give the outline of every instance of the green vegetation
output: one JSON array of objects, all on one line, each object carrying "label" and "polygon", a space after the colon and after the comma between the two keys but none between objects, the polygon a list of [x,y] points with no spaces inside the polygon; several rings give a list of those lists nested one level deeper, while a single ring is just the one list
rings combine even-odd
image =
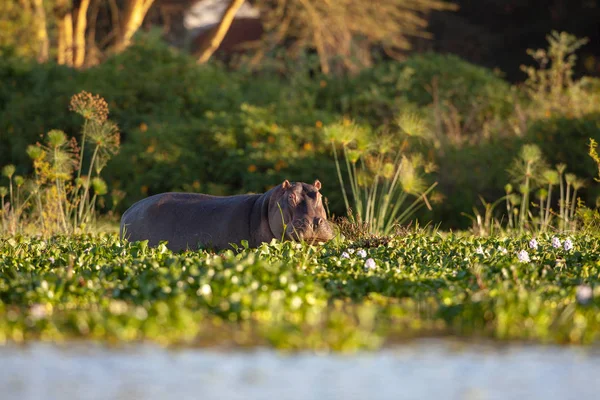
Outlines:
[{"label": "green vegetation", "polygon": [[[524,144],[537,144],[549,166],[565,163],[568,171],[580,178],[591,177],[595,166],[585,152],[590,137],[600,141],[600,101],[586,101],[600,95],[598,81],[590,78],[576,79],[572,77],[574,37],[553,35],[542,66],[528,69],[531,75],[525,86],[512,86],[490,70],[466,62],[455,56],[432,54],[415,55],[402,62],[384,61],[353,75],[323,75],[318,72],[318,60],[308,56],[291,64],[280,60],[266,60],[261,70],[245,69],[229,70],[214,62],[198,66],[194,59],[168,47],[151,35],[141,36],[131,48],[90,69],[76,70],[47,63],[38,64],[8,55],[0,60],[0,166],[15,164],[15,175],[28,176],[34,172],[26,149],[49,131],[58,128],[81,143],[81,120],[67,110],[70,96],[83,90],[105,98],[110,109],[110,120],[118,124],[122,139],[120,150],[102,171],[109,193],[99,197],[100,212],[122,212],[135,201],[154,193],[176,190],[229,194],[264,191],[283,179],[310,181],[320,177],[332,213],[340,217],[347,213],[342,191],[338,189],[338,173],[327,130],[351,120],[373,136],[390,135],[398,138],[398,121],[409,116],[419,121],[428,138],[411,137],[395,143],[401,154],[418,156],[424,165],[438,166],[421,177],[424,189],[437,182],[434,197],[444,202],[419,209],[415,215],[422,222],[441,223],[443,228],[468,229],[470,220],[463,214],[471,214],[481,195],[486,202],[493,202],[506,194],[504,188],[509,181],[508,169]],[[594,205],[600,190],[593,184],[578,192],[585,204]],[[344,160],[340,158],[346,193],[352,195],[352,186]],[[0,187],[9,187],[8,180],[0,178]],[[537,202],[537,193],[532,192],[530,199]],[[506,223],[507,216],[494,215]],[[552,208],[558,211],[558,204],[553,200]]]},{"label": "green vegetation", "polygon": [[[347,213],[352,221],[363,225],[367,233],[388,234],[397,226],[408,222],[415,212],[425,204],[431,209],[426,197],[438,183],[426,187],[422,170],[429,172],[435,168],[431,164],[425,165],[420,154],[410,154],[404,151],[409,136],[420,136],[424,133],[421,121],[409,116],[399,117],[400,132],[385,132],[375,135],[366,128],[347,121],[325,127],[324,132],[331,144],[337,172]],[[351,189],[350,196],[346,192],[344,179],[336,146],[340,146],[348,181]],[[416,198],[405,205],[410,194]]]},{"label": "green vegetation", "polygon": [[33,339],[62,340],[76,338],[128,341],[151,340],[166,344],[231,345],[267,344],[283,349],[328,349],[343,350],[370,349],[416,335],[446,334],[565,343],[590,343],[600,339],[598,286],[600,273],[600,237],[588,235],[527,237],[508,239],[483,239],[426,233],[411,234],[352,242],[340,239],[318,248],[289,242],[214,254],[203,251],[173,254],[162,245],[152,250],[143,243],[121,245],[115,235],[57,237],[47,240],[19,237],[0,240],[0,340],[20,341]]},{"label": "green vegetation", "polygon": [[[95,225],[97,216],[96,207],[98,200],[108,193],[107,185],[100,174],[112,156],[118,152],[120,144],[120,137],[117,125],[107,119],[108,109],[106,101],[100,97],[82,91],[71,99],[70,109],[83,117],[85,121],[81,133],[82,137],[80,148],[75,138],[68,140],[65,132],[55,129],[48,131],[44,144],[28,145],[27,154],[32,160],[34,171],[32,178],[13,176],[17,168],[11,164],[4,167],[2,173],[9,180],[8,190],[2,186],[0,215],[2,232],[10,234],[23,233],[35,225],[35,232],[46,236],[58,233],[79,233]],[[118,200],[118,196],[113,195],[113,206]],[[86,141],[89,146],[86,154]],[[8,202],[4,201],[8,194]]]},{"label": "green vegetation", "polygon": [[[549,35],[549,49],[530,52],[540,66],[524,68],[528,77],[523,86],[511,86],[496,74],[451,56],[425,54],[375,65],[354,75],[320,73],[314,57],[299,58],[292,64],[272,58],[259,70],[243,67],[231,71],[216,63],[202,65],[148,36],[96,66],[82,71],[51,64],[28,63],[8,52],[0,61],[0,341],[95,339],[106,341],[151,340],[166,344],[235,345],[267,344],[284,349],[371,349],[412,336],[448,334],[561,343],[595,343],[599,337],[600,218],[596,201],[599,185],[588,180],[600,167],[596,146],[600,136],[600,85],[596,78],[573,79],[574,53],[583,42],[565,33]],[[113,233],[88,234],[102,213],[115,223],[119,211],[146,195],[173,190],[222,194],[264,191],[285,179],[309,182],[319,177],[332,215],[338,216],[339,237],[321,247],[285,242],[213,254],[203,251],[173,254],[163,245],[151,250],[146,243],[121,243]],[[459,230],[471,226],[473,235],[418,230],[424,221]],[[417,219],[416,230],[398,228]]]}]

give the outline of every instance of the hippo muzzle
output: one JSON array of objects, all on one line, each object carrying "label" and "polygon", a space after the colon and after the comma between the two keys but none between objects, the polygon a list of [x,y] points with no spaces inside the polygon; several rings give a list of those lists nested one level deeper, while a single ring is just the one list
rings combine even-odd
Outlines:
[{"label": "hippo muzzle", "polygon": [[296,241],[321,242],[325,242],[331,240],[334,236],[334,232],[330,223],[324,218],[320,217],[316,217],[311,219],[305,218],[293,221],[294,222],[286,227],[286,239]]}]

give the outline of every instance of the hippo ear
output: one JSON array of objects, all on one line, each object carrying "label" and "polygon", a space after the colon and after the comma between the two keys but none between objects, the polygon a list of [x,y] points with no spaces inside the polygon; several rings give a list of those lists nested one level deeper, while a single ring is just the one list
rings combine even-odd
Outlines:
[{"label": "hippo ear", "polygon": [[318,192],[321,188],[321,183],[318,179],[316,180],[315,181],[313,185],[316,189]]},{"label": "hippo ear", "polygon": [[285,190],[291,187],[291,186],[290,182],[286,179],[282,184],[282,188]]}]

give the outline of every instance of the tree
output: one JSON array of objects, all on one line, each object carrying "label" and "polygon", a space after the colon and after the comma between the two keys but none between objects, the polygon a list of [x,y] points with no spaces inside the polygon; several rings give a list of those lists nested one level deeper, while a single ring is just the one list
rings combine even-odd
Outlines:
[{"label": "tree", "polygon": [[372,48],[378,47],[382,49],[390,56],[397,57],[410,48],[410,37],[427,37],[428,14],[435,10],[454,10],[456,6],[444,0],[257,0],[256,4],[261,10],[267,35],[260,54],[284,43],[288,44],[291,55],[296,55],[307,49],[314,49],[318,53],[322,71],[327,74],[331,71],[332,65],[339,60],[339,67],[353,71],[370,64]]},{"label": "tree", "polygon": [[115,52],[120,52],[127,48],[131,42],[131,40],[136,31],[140,28],[148,11],[154,2],[154,0],[126,0],[124,8],[125,11],[117,37],[114,48]]},{"label": "tree", "polygon": [[[101,50],[107,53],[117,53],[123,51],[130,45],[132,37],[141,26],[154,0],[0,0],[0,46],[13,48],[15,53],[21,56],[35,57],[40,62],[48,61],[53,53],[57,63],[79,68],[94,63],[97,58],[88,57],[89,50]],[[99,16],[103,19],[102,28],[99,37],[101,45],[96,44],[97,20]],[[56,26],[55,30],[48,29]]]},{"label": "tree", "polygon": [[209,60],[212,55],[218,48],[228,31],[234,18],[236,13],[244,2],[246,0],[230,0],[228,5],[224,12],[218,25],[212,29],[211,33],[201,46],[196,54],[198,58],[198,63],[203,63]]}]

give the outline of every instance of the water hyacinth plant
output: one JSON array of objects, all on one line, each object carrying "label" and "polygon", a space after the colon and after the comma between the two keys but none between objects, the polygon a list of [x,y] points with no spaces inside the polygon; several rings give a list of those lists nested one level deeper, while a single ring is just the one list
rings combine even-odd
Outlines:
[{"label": "water hyacinth plant", "polygon": [[[387,132],[375,134],[368,128],[349,121],[326,126],[324,132],[331,144],[343,197],[349,218],[359,223],[365,223],[369,233],[389,234],[395,226],[406,222],[422,206],[431,207],[427,197],[438,183],[427,186],[424,175],[435,168],[431,163],[427,163],[418,154],[410,154],[406,150],[408,136],[422,136],[425,128],[418,118],[405,116],[398,119],[397,124],[400,129],[396,133]],[[346,189],[346,183],[350,188],[350,195]],[[345,167],[345,175],[342,170],[342,162]],[[337,153],[341,150],[341,161]],[[413,197],[411,202],[408,197]]]},{"label": "water hyacinth plant", "polygon": [[580,344],[600,342],[600,287],[600,266],[598,262],[599,234],[554,235],[561,241],[569,242],[577,251],[553,247],[551,234],[536,235],[538,250],[529,250],[530,235],[484,239],[462,234],[434,235],[422,230],[401,236],[390,235],[388,243],[366,248],[348,240],[332,241],[320,246],[281,241],[217,254],[203,250],[173,253],[163,244],[150,248],[147,242],[121,243],[117,234],[58,236],[47,238],[17,236],[0,240],[0,343],[40,340],[96,340],[109,343],[150,341],[163,344],[205,346],[270,346],[286,350],[348,351],[374,349],[405,339],[437,335]]}]

